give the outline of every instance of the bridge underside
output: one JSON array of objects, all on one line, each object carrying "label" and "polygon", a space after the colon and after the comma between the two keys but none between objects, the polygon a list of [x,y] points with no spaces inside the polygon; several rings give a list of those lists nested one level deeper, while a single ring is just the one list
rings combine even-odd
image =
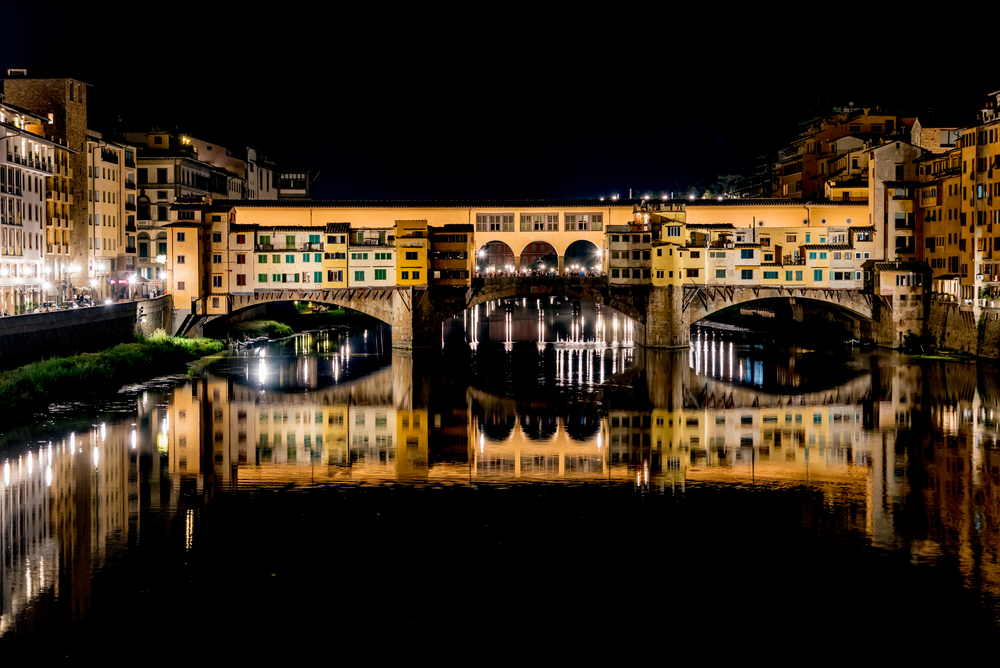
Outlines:
[{"label": "bridge underside", "polygon": [[475,279],[471,287],[418,287],[352,288],[321,290],[274,290],[228,296],[227,313],[201,317],[197,326],[186,333],[193,334],[203,331],[205,324],[264,304],[293,301],[309,301],[349,308],[369,315],[391,325],[393,348],[420,348],[440,345],[442,322],[464,310],[492,300],[520,297],[560,296],[587,300],[614,309],[634,321],[634,343],[651,348],[685,347],[689,345],[691,325],[717,311],[737,305],[767,299],[811,300],[824,303],[858,320],[866,337],[884,345],[893,345],[892,304],[884,298],[851,290],[804,288],[724,286],[612,286],[602,277],[506,277],[489,279]]},{"label": "bridge underside", "polygon": [[894,340],[891,302],[884,298],[849,289],[765,287],[761,286],[684,286],[682,309],[685,321],[690,325],[723,309],[764,300],[781,299],[789,301],[793,311],[801,313],[803,302],[823,303],[832,309],[850,317],[858,323],[857,336],[885,345],[891,345]]}]

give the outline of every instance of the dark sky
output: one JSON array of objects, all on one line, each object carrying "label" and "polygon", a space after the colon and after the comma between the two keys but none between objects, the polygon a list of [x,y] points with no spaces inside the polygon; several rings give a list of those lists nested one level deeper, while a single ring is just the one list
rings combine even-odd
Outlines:
[{"label": "dark sky", "polygon": [[544,9],[544,3],[477,6],[452,10],[396,9],[371,2],[350,10],[333,3],[313,14],[300,3],[270,4],[256,23],[248,21],[251,3],[212,11],[205,3],[157,3],[155,7],[113,2],[101,4],[102,16],[120,15],[120,24],[96,23],[91,5],[47,11],[42,29],[36,5],[5,7],[0,25],[0,76],[10,67],[26,67],[30,75],[70,76],[91,83],[91,127],[104,131],[120,117],[125,129],[148,129],[154,123],[224,145],[252,144],[277,157],[305,161],[319,172],[313,191],[316,198],[430,199],[590,197],[630,191],[659,193],[728,173],[749,173],[758,154],[777,148],[796,135],[796,118],[822,101],[903,107],[922,113],[973,112],[998,82],[958,78],[962,69],[920,61],[918,49],[901,59],[894,25],[861,26],[827,16],[798,12],[799,27],[781,26],[762,8],[735,14],[716,2],[683,9],[620,2],[587,12],[580,2],[562,9]]}]

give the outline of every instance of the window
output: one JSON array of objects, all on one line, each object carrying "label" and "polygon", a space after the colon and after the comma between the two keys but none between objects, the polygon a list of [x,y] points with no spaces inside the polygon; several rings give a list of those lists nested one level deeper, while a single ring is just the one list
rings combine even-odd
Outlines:
[{"label": "window", "polygon": [[183,281],[178,281],[177,284],[177,290],[182,291],[186,290],[185,289],[185,282]]},{"label": "window", "polygon": [[401,271],[401,280],[409,280],[409,272],[404,270],[405,271]]},{"label": "window", "polygon": [[354,280],[357,281],[364,281],[364,271],[355,271],[354,274]]},{"label": "window", "polygon": [[753,249],[741,249],[741,259],[754,259],[754,253]]},{"label": "window", "polygon": [[285,263],[287,264],[291,264],[295,262],[295,256],[292,254],[286,254],[285,257]]},{"label": "window", "polygon": [[263,274],[258,274],[258,282],[261,283],[266,283],[267,281],[267,274],[265,273],[261,273]]},{"label": "window", "polygon": [[222,262],[222,255],[220,254],[213,254],[212,259],[212,263],[215,264],[221,264]]},{"label": "window", "polygon": [[778,280],[778,271],[763,271],[763,277],[765,280],[769,279]]},{"label": "window", "polygon": [[386,269],[374,269],[374,280],[386,280]]},{"label": "window", "polygon": [[321,262],[322,260],[322,254],[320,253],[314,253],[313,261],[317,262]]},{"label": "window", "polygon": [[212,233],[212,242],[215,243],[221,243],[222,241],[222,234],[219,232],[216,232]]},{"label": "window", "polygon": [[405,259],[408,260],[417,260],[418,258],[418,253],[416,252],[412,252],[408,251],[406,252],[405,253]]},{"label": "window", "polygon": [[817,258],[817,254],[818,253],[810,251],[812,252],[809,252],[809,259],[812,260],[816,260]]},{"label": "window", "polygon": [[182,265],[185,264],[185,256],[181,255],[180,255],[178,256],[177,257],[176,264]]},{"label": "window", "polygon": [[258,258],[258,263],[267,263],[268,256],[266,255],[259,255]]},{"label": "window", "polygon": [[803,271],[801,270],[796,270],[795,273],[795,281],[799,282],[803,281]]},{"label": "window", "polygon": [[819,269],[815,269],[817,270],[814,270],[814,278],[813,280],[817,282],[821,282],[823,279],[823,271]]},{"label": "window", "polygon": [[279,283],[283,281],[283,275],[281,274],[272,274],[272,282],[277,282]]},{"label": "window", "polygon": [[715,277],[718,278],[726,278],[726,270],[724,269],[716,269],[716,272]]},{"label": "window", "polygon": [[741,280],[753,280],[753,269],[742,269],[741,272]]},{"label": "window", "polygon": [[222,275],[213,275],[212,278],[212,288],[222,288]]},{"label": "window", "polygon": [[185,232],[177,232],[176,236],[177,238],[177,242],[184,242],[185,240]]},{"label": "window", "polygon": [[419,280],[420,278],[420,272],[418,271],[414,271],[412,276],[413,280]]},{"label": "window", "polygon": [[244,234],[238,234],[236,237],[236,243],[239,244],[245,244],[246,242],[246,235]]},{"label": "window", "polygon": [[244,254],[237,254],[237,264],[246,264],[246,255]]},{"label": "window", "polygon": [[167,168],[157,168],[157,183],[167,183]]},{"label": "window", "polygon": [[322,282],[322,272],[320,271],[315,271],[317,272],[313,272],[313,282],[318,283]]},{"label": "window", "polygon": [[303,256],[303,262],[310,262],[311,256],[309,253],[304,253]]},{"label": "window", "polygon": [[277,254],[273,254],[271,258],[272,263],[279,264],[281,261],[281,255]]},{"label": "window", "polygon": [[246,284],[246,275],[244,274],[237,274],[237,286],[245,286]]},{"label": "window", "polygon": [[686,270],[686,277],[691,278],[699,278],[699,268],[690,268]]},{"label": "window", "polygon": [[791,281],[792,281],[793,272],[790,270],[786,270],[785,275],[785,280],[790,282]]}]

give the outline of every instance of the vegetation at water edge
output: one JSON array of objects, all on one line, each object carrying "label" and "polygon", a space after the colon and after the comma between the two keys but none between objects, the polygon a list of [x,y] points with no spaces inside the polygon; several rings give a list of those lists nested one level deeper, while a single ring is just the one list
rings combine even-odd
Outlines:
[{"label": "vegetation at water edge", "polygon": [[183,371],[187,363],[202,356],[223,350],[225,343],[211,339],[190,339],[168,336],[161,329],[151,336],[141,338],[136,342],[117,345],[104,351],[43,360],[0,373],[0,400],[9,408],[25,410],[39,409],[52,402],[80,399],[116,391],[125,385],[161,375]]}]

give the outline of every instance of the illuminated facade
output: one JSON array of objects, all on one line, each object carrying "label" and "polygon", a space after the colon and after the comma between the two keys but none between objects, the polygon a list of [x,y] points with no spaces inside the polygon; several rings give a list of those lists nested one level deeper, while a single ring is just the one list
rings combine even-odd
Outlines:
[{"label": "illuminated facade", "polygon": [[0,205],[0,307],[12,314],[34,307],[46,299],[45,284],[50,273],[45,265],[46,251],[46,226],[50,207],[48,203],[54,196],[63,197],[49,190],[59,165],[66,160],[66,150],[59,144],[43,135],[48,122],[39,115],[3,102],[0,95]]}]

